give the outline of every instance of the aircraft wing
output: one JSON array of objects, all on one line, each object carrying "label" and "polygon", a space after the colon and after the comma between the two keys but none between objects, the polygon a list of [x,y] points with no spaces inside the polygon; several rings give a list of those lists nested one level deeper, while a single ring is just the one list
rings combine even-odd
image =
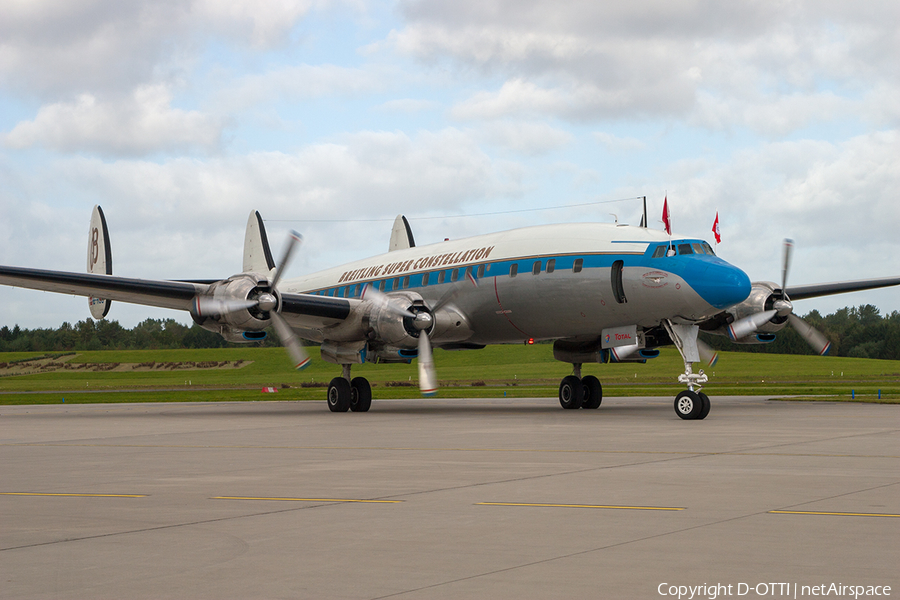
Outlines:
[{"label": "aircraft wing", "polygon": [[6,266],[0,266],[0,283],[13,286],[90,297],[98,297],[132,303],[175,309],[190,310],[193,297],[208,289],[208,285],[184,282],[146,280],[107,275],[78,273]]},{"label": "aircraft wing", "polygon": [[900,277],[893,277],[889,278],[884,278],[838,282],[793,286],[788,286],[785,290],[788,297],[792,300],[799,300],[824,296],[843,293],[892,286],[900,284]]},{"label": "aircraft wing", "polygon": [[[206,292],[210,288],[210,284],[198,282],[136,279],[109,275],[77,273],[5,266],[0,266],[0,284],[88,297],[96,297],[136,304],[191,311],[195,297]],[[350,314],[351,303],[345,299],[305,294],[282,294],[282,314],[325,319],[343,320]]]}]

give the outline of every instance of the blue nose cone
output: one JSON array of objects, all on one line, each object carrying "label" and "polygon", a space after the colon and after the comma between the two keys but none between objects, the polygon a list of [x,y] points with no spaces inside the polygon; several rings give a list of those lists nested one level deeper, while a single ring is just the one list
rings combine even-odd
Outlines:
[{"label": "blue nose cone", "polygon": [[749,296],[751,289],[751,283],[749,277],[740,269],[724,261],[718,260],[712,263],[701,273],[697,273],[689,282],[692,288],[707,302],[715,308],[723,309],[738,304],[743,301]]}]

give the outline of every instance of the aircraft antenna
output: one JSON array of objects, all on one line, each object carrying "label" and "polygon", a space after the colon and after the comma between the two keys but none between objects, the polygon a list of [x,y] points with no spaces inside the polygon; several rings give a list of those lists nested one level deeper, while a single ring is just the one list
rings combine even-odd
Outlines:
[{"label": "aircraft antenna", "polygon": [[642,220],[640,226],[644,228],[648,228],[647,207],[647,203],[646,196],[643,196],[643,215]]}]

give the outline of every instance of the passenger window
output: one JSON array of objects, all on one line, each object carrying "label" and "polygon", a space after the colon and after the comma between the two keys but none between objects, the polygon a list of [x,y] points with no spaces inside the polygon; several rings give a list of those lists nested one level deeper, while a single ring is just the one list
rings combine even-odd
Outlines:
[{"label": "passenger window", "polygon": [[690,244],[678,244],[678,255],[689,255],[694,254]]},{"label": "passenger window", "polygon": [[438,284],[443,284],[445,281],[445,271],[440,271],[438,274]]},{"label": "passenger window", "polygon": [[582,271],[583,267],[583,258],[579,258],[574,261],[573,267],[573,271],[574,273],[578,273]]},{"label": "passenger window", "polygon": [[429,280],[429,273],[424,273],[422,277],[422,286],[424,287],[428,286]]},{"label": "passenger window", "polygon": [[549,273],[553,273],[555,269],[555,264],[556,260],[554,259],[549,259],[547,263],[546,271],[549,275]]},{"label": "passenger window", "polygon": [[458,280],[459,276],[459,270],[454,268],[451,272],[451,281],[454,282]]},{"label": "passenger window", "polygon": [[666,250],[666,246],[660,245],[661,246],[657,246],[652,256],[652,258],[660,258],[664,256]]},{"label": "passenger window", "polygon": [[537,275],[541,272],[542,268],[542,262],[540,261],[536,261],[533,266],[533,275]]},{"label": "passenger window", "polygon": [[510,266],[510,270],[509,274],[511,278],[512,278],[516,277],[518,269],[518,263],[514,263]]},{"label": "passenger window", "polygon": [[409,276],[405,276],[402,281],[402,287],[405,289],[409,287],[409,283],[410,279]]},{"label": "passenger window", "polygon": [[477,278],[480,279],[484,277],[485,269],[485,265],[479,265],[477,271]]}]

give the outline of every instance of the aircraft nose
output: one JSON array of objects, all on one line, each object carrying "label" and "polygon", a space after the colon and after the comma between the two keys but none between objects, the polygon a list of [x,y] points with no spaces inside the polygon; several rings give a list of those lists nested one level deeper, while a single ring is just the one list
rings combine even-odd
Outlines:
[{"label": "aircraft nose", "polygon": [[735,305],[743,301],[749,296],[751,289],[751,283],[749,277],[740,269],[724,261],[718,261],[714,264],[710,264],[707,268],[691,285],[705,301],[715,308],[722,309]]}]

